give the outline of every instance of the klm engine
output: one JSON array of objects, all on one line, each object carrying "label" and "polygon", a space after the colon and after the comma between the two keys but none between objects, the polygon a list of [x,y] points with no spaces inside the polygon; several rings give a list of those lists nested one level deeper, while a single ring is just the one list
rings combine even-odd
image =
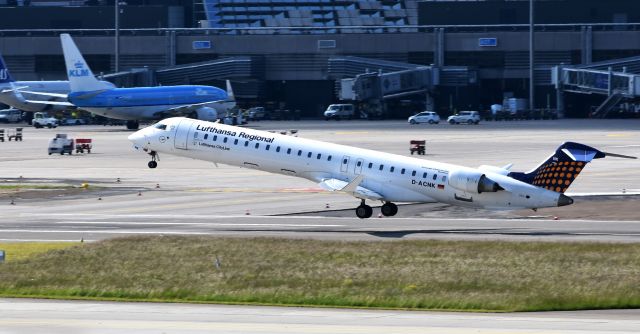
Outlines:
[{"label": "klm engine", "polygon": [[458,169],[450,172],[448,181],[450,186],[459,190],[471,193],[496,192],[504,189],[497,183],[487,177],[481,172],[468,169]]},{"label": "klm engine", "polygon": [[196,110],[196,118],[200,120],[214,122],[218,119],[218,115],[216,110],[212,108],[208,107],[201,107]]}]

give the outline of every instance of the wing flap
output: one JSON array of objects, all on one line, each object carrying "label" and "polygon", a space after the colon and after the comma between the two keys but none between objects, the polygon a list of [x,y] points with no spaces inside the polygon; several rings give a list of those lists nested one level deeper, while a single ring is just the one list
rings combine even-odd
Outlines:
[{"label": "wing flap", "polygon": [[75,107],[75,105],[69,102],[59,101],[50,101],[30,100],[25,100],[26,102],[34,104],[45,105],[54,105],[71,107]]}]

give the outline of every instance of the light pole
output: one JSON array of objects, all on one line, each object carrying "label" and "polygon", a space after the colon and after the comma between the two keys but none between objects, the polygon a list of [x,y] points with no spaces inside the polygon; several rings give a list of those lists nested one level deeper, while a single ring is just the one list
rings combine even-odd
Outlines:
[{"label": "light pole", "polygon": [[534,40],[534,0],[529,0],[529,68],[530,66],[529,73],[530,77],[529,84],[529,108],[532,113],[534,108],[535,91],[534,68],[534,49],[535,45]]},{"label": "light pole", "polygon": [[115,62],[115,73],[119,72],[119,57],[120,49],[119,28],[119,23],[120,5],[120,1],[118,0],[114,0],[115,8],[115,56],[114,54]]}]

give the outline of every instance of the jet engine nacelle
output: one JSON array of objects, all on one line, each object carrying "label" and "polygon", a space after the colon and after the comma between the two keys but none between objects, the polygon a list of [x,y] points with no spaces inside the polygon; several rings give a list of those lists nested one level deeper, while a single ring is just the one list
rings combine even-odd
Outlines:
[{"label": "jet engine nacelle", "polygon": [[473,170],[461,169],[459,170],[455,170],[449,173],[449,185],[456,189],[471,193],[496,192],[500,190],[504,190],[499,184],[487,177],[482,172]]},{"label": "jet engine nacelle", "polygon": [[216,109],[209,107],[201,107],[197,109],[196,108],[197,118],[197,119],[211,122],[215,122],[218,118],[218,114],[216,110]]}]

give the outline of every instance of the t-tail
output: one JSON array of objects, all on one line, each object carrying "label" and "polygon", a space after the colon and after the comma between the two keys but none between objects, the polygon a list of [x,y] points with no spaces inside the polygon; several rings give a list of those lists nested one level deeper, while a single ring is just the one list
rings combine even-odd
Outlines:
[{"label": "t-tail", "polygon": [[565,142],[557,148],[555,152],[545,161],[533,170],[525,173],[519,172],[512,172],[507,175],[517,180],[556,192],[563,193],[565,192],[588,163],[595,159],[599,159],[607,156],[636,159],[635,157],[603,152],[597,149],[583,144],[572,142]]},{"label": "t-tail", "polygon": [[87,92],[107,90],[113,88],[102,82],[97,80],[85,60],[69,34],[61,34],[60,36],[64,55],[68,78],[69,79],[71,92]]},{"label": "t-tail", "polygon": [[0,57],[0,83],[9,83],[14,82],[14,81],[6,65],[5,61],[1,55]]}]

